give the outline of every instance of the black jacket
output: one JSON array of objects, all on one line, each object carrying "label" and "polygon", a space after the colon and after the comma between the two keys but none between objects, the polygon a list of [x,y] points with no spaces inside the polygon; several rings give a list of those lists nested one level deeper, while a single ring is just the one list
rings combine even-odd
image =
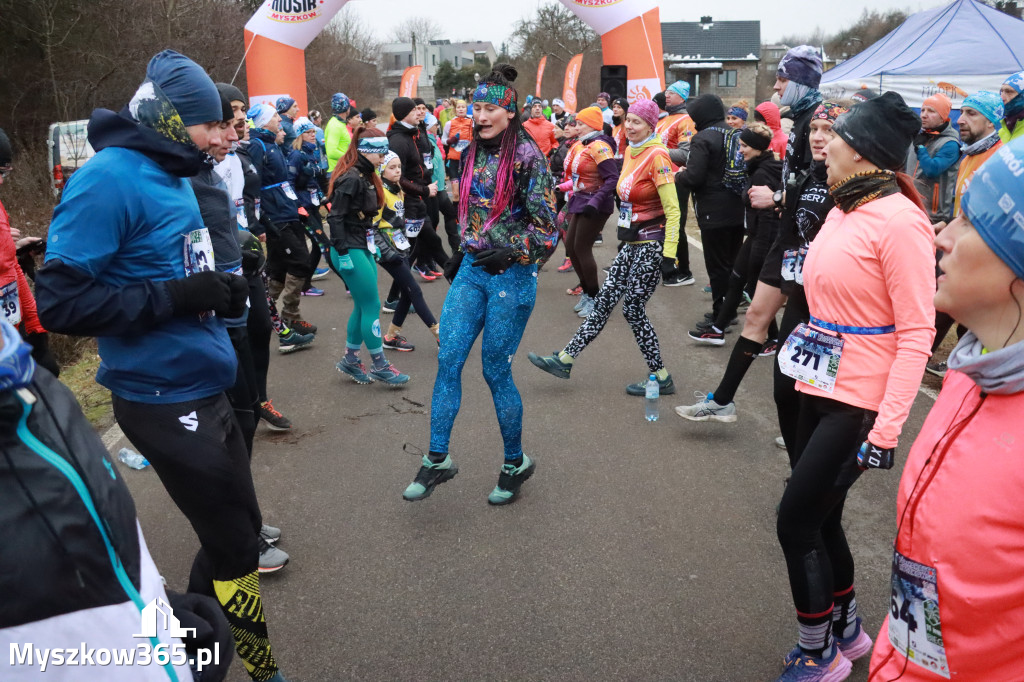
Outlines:
[{"label": "black jacket", "polygon": [[355,165],[339,177],[335,183],[331,199],[331,208],[327,218],[332,243],[339,253],[345,254],[349,248],[367,250],[367,230],[371,229],[379,207],[376,189],[372,178],[375,170],[368,160],[360,154]]},{"label": "black jacket", "polygon": [[426,215],[425,199],[429,197],[428,187],[431,182],[431,174],[425,169],[424,158],[428,156],[432,158],[433,152],[425,132],[418,128],[411,128],[397,121],[387,132],[390,150],[399,156],[402,166],[400,185],[405,194],[406,218],[423,219]]},{"label": "black jacket", "polygon": [[725,107],[718,95],[706,94],[690,100],[687,104],[687,110],[694,122],[697,132],[691,139],[689,156],[685,170],[680,171],[675,178],[677,186],[690,191],[693,199],[697,221],[700,229],[710,229],[742,226],[744,217],[744,208],[741,198],[722,184],[726,164],[725,137],[721,130],[728,130],[725,119]]},{"label": "black jacket", "polygon": [[[773,192],[781,188],[782,161],[775,159],[770,151],[748,162],[747,163],[748,181],[746,188],[763,185],[769,187]],[[772,234],[773,240],[779,227],[779,216],[774,207],[766,209],[755,209],[750,206],[748,193],[744,191],[740,198],[745,206],[745,216],[746,232],[748,236],[753,236],[764,230]]]}]

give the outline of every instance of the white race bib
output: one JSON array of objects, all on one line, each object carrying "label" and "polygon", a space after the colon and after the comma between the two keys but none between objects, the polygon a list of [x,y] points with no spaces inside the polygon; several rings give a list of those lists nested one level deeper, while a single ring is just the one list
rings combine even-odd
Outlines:
[{"label": "white race bib", "polygon": [[429,171],[433,170],[433,154],[422,154],[425,169]]},{"label": "white race bib", "polygon": [[841,337],[817,331],[802,322],[789,336],[778,353],[779,369],[786,375],[798,381],[817,388],[831,394],[834,389],[842,353],[844,341]]},{"label": "white race bib", "polygon": [[406,236],[401,230],[390,230],[389,232],[396,247],[400,250],[404,251],[409,249],[411,245]]},{"label": "white race bib", "polygon": [[578,192],[581,188],[579,181],[579,175],[576,173],[572,173],[572,188],[573,192]]},{"label": "white race bib", "polygon": [[22,321],[22,317],[17,279],[0,288],[0,306],[6,319],[11,325],[16,326]]},{"label": "white race bib", "polygon": [[798,251],[795,275],[795,280],[797,284],[803,286],[804,282],[803,273],[804,265],[808,251],[808,246],[802,246]]},{"label": "white race bib", "polygon": [[942,637],[937,580],[937,569],[914,561],[894,550],[891,578],[891,599],[888,620],[888,632],[890,641],[895,650],[906,657],[911,662],[947,679],[950,675]]},{"label": "white race bib", "polygon": [[469,146],[470,142],[467,140],[460,140],[454,145],[455,150],[460,153],[466,150]]},{"label": "white race bib", "polygon": [[798,251],[794,249],[784,250],[782,262],[781,274],[783,281],[795,281],[797,269]]},{"label": "white race bib", "polygon": [[422,229],[425,222],[425,219],[407,219],[405,225],[405,235],[410,239],[418,236]]},{"label": "white race bib", "polygon": [[311,203],[315,206],[319,206],[320,204],[319,190],[315,189],[309,190]]},{"label": "white race bib", "polygon": [[633,220],[632,211],[632,206],[631,202],[622,201],[620,204],[619,215],[617,226],[624,229],[629,229]]},{"label": "white race bib", "polygon": [[288,198],[292,200],[297,200],[297,196],[289,181],[281,182],[281,187],[283,191]]},{"label": "white race bib", "polygon": [[185,236],[184,250],[186,275],[190,275],[200,272],[213,270],[215,266],[212,242],[208,229],[204,227],[193,231]]},{"label": "white race bib", "polygon": [[236,220],[240,229],[248,229],[248,223],[244,206],[244,199],[240,198],[234,201],[236,213]]}]

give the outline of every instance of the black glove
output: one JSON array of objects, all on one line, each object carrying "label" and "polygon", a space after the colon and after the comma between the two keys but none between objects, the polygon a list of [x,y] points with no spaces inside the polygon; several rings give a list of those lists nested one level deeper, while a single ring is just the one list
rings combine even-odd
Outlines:
[{"label": "black glove", "polygon": [[472,267],[483,267],[489,274],[496,275],[504,273],[510,266],[518,260],[518,253],[512,247],[501,247],[484,250],[476,254]]},{"label": "black glove", "polygon": [[663,256],[660,265],[661,274],[664,279],[674,274],[676,270],[676,263],[675,259],[667,258]]},{"label": "black glove", "polygon": [[881,448],[872,444],[868,441],[864,441],[857,455],[858,465],[861,469],[877,468],[882,469],[891,469],[894,464],[895,448]]},{"label": "black glove", "polygon": [[215,271],[203,271],[181,279],[166,281],[165,285],[171,298],[173,312],[177,316],[197,314],[210,310],[229,318],[240,317],[244,312],[248,289],[247,281],[242,277],[228,273]]},{"label": "black glove", "polygon": [[463,260],[465,253],[461,251],[456,251],[443,268],[445,278],[451,283],[456,276]]},{"label": "black glove", "polygon": [[219,647],[220,653],[219,662],[204,661],[201,680],[225,680],[232,660],[234,648],[230,625],[215,599],[211,597],[195,593],[178,594],[167,589],[168,601],[183,628],[193,629],[193,634],[181,639],[190,660],[195,660],[199,655],[199,649],[211,650],[203,654],[212,657],[212,650]]},{"label": "black glove", "polygon": [[589,217],[597,215],[598,211],[596,206],[588,203],[584,206],[583,210],[583,214]]},{"label": "black glove", "polygon": [[257,237],[247,230],[237,229],[237,236],[241,252],[243,273],[247,276],[251,276],[261,271],[265,264],[266,260],[263,249],[262,244]]},{"label": "black glove", "polygon": [[388,220],[388,221],[395,230],[404,231],[405,225],[405,219],[396,215]]}]

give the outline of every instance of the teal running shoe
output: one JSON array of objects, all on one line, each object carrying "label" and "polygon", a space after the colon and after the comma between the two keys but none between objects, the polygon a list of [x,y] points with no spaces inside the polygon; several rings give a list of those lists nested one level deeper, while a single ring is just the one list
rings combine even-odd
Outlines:
[{"label": "teal running shoe", "polygon": [[373,379],[365,372],[365,366],[361,363],[348,363],[344,358],[336,364],[337,369],[343,373],[351,377],[356,383],[365,385],[373,382]]},{"label": "teal running shoe", "polygon": [[528,456],[524,455],[523,461],[518,467],[511,464],[506,464],[502,466],[497,485],[488,497],[488,503],[492,505],[504,505],[513,502],[518,496],[521,485],[532,476],[536,468],[536,464]]},{"label": "teal running shoe", "polygon": [[532,352],[528,353],[528,358],[533,365],[554,376],[564,379],[569,379],[571,370],[573,365],[564,363],[558,359],[558,350],[551,355],[547,356],[539,356]]},{"label": "teal running shoe", "polygon": [[380,369],[371,369],[370,374],[371,377],[388,385],[394,386],[406,384],[410,381],[410,376],[402,373],[391,363]]},{"label": "teal running shoe", "polygon": [[437,463],[432,462],[426,454],[422,458],[422,464],[413,482],[407,487],[402,496],[407,501],[417,501],[429,497],[435,487],[440,484],[452,479],[458,472],[458,468],[448,454],[443,462]]}]

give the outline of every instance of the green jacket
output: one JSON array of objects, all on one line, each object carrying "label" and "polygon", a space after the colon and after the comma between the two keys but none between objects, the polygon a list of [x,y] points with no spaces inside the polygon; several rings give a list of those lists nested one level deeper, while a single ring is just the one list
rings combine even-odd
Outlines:
[{"label": "green jacket", "polygon": [[1004,120],[1000,125],[999,134],[1000,138],[1004,144],[1008,143],[1012,140],[1018,139],[1024,137],[1024,121],[1018,122],[1011,134]]},{"label": "green jacket", "polygon": [[351,143],[351,135],[345,122],[337,118],[337,116],[332,116],[325,126],[324,135],[325,139],[324,141],[328,164],[328,172],[332,172],[336,164],[346,153]]}]

